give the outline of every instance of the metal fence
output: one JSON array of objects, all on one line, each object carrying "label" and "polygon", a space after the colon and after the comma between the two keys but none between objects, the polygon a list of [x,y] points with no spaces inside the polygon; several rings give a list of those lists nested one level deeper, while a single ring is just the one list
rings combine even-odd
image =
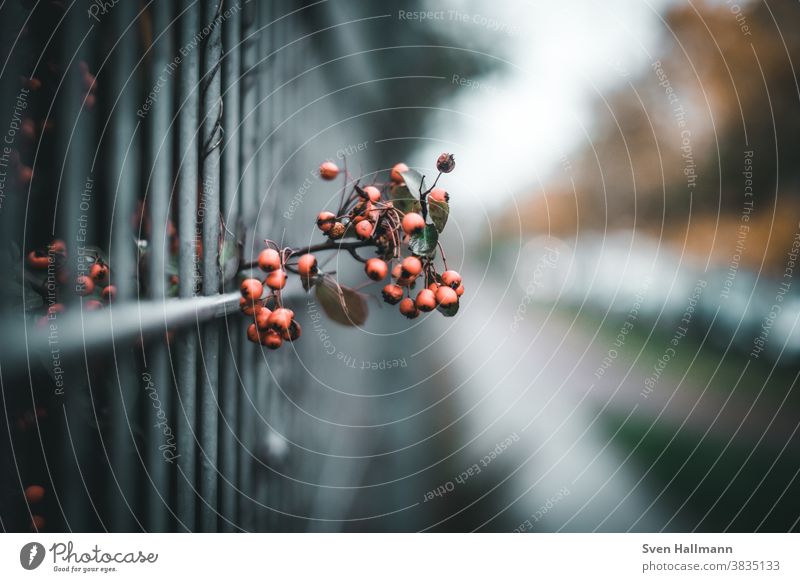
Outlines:
[{"label": "metal fence", "polygon": [[[330,157],[341,137],[331,137],[325,117],[338,100],[327,98],[326,69],[308,19],[336,10],[333,6],[281,1],[186,0],[69,5],[5,8],[3,29],[13,37],[49,10],[53,37],[19,35],[5,62],[3,79],[32,77],[30,70],[14,70],[14,55],[33,44],[42,60],[60,58],[51,74],[59,83],[43,114],[55,120],[50,151],[35,149],[32,180],[17,200],[7,200],[1,216],[4,240],[26,250],[56,235],[67,242],[72,274],[81,268],[76,248],[89,243],[107,249],[117,299],[105,311],[85,311],[74,297],[50,328],[35,328],[27,317],[5,316],[2,333],[3,450],[2,528],[7,530],[80,531],[215,531],[308,529],[297,508],[308,506],[319,492],[279,477],[292,466],[285,439],[297,421],[284,391],[293,389],[284,354],[271,354],[266,363],[260,349],[244,340],[244,318],[226,317],[239,309],[236,281],[221,277],[218,240],[244,233],[243,256],[250,258],[264,233],[284,230],[275,202],[282,192],[297,190],[297,176],[309,162]],[[88,61],[96,78],[97,105],[90,111],[77,64]],[[48,493],[41,505],[27,504],[23,492],[30,483],[40,483]],[[170,223],[177,229],[177,255],[172,256]],[[177,297],[170,297],[170,273],[177,275]],[[4,112],[14,99],[10,89],[3,91]],[[29,308],[25,292],[19,292],[20,313]],[[330,438],[319,430],[318,442]]]}]

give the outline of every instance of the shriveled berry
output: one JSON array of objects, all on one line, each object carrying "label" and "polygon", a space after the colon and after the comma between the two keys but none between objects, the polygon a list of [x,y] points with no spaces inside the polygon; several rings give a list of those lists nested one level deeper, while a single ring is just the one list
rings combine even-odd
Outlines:
[{"label": "shriveled berry", "polygon": [[409,167],[404,163],[398,163],[392,168],[391,173],[391,181],[398,184],[405,181],[401,173],[408,171]]},{"label": "shriveled berry", "polygon": [[284,341],[294,342],[300,337],[302,333],[302,329],[300,325],[295,321],[293,319],[288,329],[281,332],[281,336]]},{"label": "shriveled berry", "polygon": [[41,502],[43,500],[45,493],[45,488],[39,485],[29,485],[25,490],[25,497],[28,502],[29,503],[33,504]]},{"label": "shriveled berry", "polygon": [[416,306],[414,301],[410,298],[406,297],[399,302],[399,310],[401,314],[410,319],[414,319],[419,315],[419,311]]},{"label": "shriveled berry", "polygon": [[379,258],[369,258],[365,265],[365,272],[370,279],[374,281],[381,281],[388,275],[388,266],[385,261]]},{"label": "shriveled berry", "polygon": [[452,172],[455,168],[455,160],[453,155],[448,153],[442,153],[437,160],[436,166],[439,171],[443,173],[448,173]]},{"label": "shriveled berry", "polygon": [[337,165],[332,162],[328,161],[321,164],[319,170],[320,175],[323,179],[328,181],[333,180],[337,177],[339,173],[339,169]]},{"label": "shriveled berry", "polygon": [[332,239],[340,239],[344,235],[346,230],[346,226],[341,222],[335,222],[328,233],[328,236]]},{"label": "shriveled berry", "polygon": [[461,275],[457,272],[452,270],[447,270],[442,273],[441,278],[443,284],[454,289],[458,288],[461,285],[462,281]]},{"label": "shriveled berry", "polygon": [[430,290],[426,288],[418,292],[415,302],[416,308],[423,312],[429,312],[436,308],[436,295]]},{"label": "shriveled berry", "polygon": [[412,256],[404,258],[401,264],[403,277],[415,277],[419,275],[422,270],[422,263],[419,258]]},{"label": "shriveled berry", "polygon": [[368,186],[363,189],[367,197],[371,203],[376,203],[380,201],[381,197],[381,192],[377,187],[373,186]]},{"label": "shriveled berry", "polygon": [[255,323],[248,325],[247,332],[247,336],[248,340],[254,343],[259,343],[260,337],[257,327]]},{"label": "shriveled berry", "polygon": [[431,200],[444,203],[449,202],[449,194],[445,189],[438,187],[432,189],[428,195],[428,199]]},{"label": "shriveled berry", "polygon": [[283,341],[281,334],[273,330],[269,330],[260,334],[260,341],[261,345],[273,350],[278,348],[282,345]]},{"label": "shriveled berry", "polygon": [[95,286],[93,280],[89,277],[85,275],[81,275],[76,278],[75,283],[75,291],[78,295],[85,296],[89,295],[94,292]]},{"label": "shriveled berry", "polygon": [[309,277],[317,272],[317,265],[318,265],[316,257],[312,254],[303,254],[298,260],[297,269],[299,274],[304,277]]},{"label": "shriveled berry", "polygon": [[294,317],[294,313],[292,310],[284,308],[278,308],[271,313],[268,319],[268,328],[280,331],[288,330]]},{"label": "shriveled berry", "polygon": [[394,305],[401,301],[403,297],[403,288],[398,285],[394,284],[388,284],[382,289],[382,294],[385,302],[389,304]]},{"label": "shriveled berry", "polygon": [[277,250],[270,248],[261,251],[258,256],[258,264],[261,269],[266,272],[271,272],[281,268],[281,258],[280,254]]},{"label": "shriveled berry", "polygon": [[89,276],[97,283],[103,284],[107,280],[109,272],[108,267],[105,263],[95,262],[91,267],[89,272]]},{"label": "shriveled berry", "polygon": [[373,225],[367,220],[362,220],[355,225],[355,230],[357,237],[361,240],[367,240],[372,237],[373,229]]},{"label": "shriveled berry", "polygon": [[255,300],[260,299],[263,292],[263,286],[262,282],[254,278],[248,278],[243,281],[240,288],[241,295],[246,299]]},{"label": "shriveled berry", "polygon": [[409,235],[412,235],[424,229],[425,225],[425,221],[421,215],[414,212],[410,212],[405,215],[402,220],[402,227],[405,233]]},{"label": "shriveled berry", "polygon": [[267,286],[274,290],[279,290],[284,288],[286,284],[287,278],[286,272],[282,269],[278,269],[268,274],[264,282]]},{"label": "shriveled berry", "polygon": [[324,233],[328,233],[334,225],[336,217],[334,213],[328,211],[324,211],[319,213],[317,220],[317,225],[320,230]]},{"label": "shriveled berry", "polygon": [[101,298],[104,302],[109,303],[115,299],[116,295],[116,287],[113,285],[109,285],[102,289],[101,294]]},{"label": "shriveled berry", "polygon": [[450,307],[458,302],[458,296],[455,290],[449,287],[443,285],[436,291],[435,296],[436,302],[443,307]]},{"label": "shriveled berry", "polygon": [[246,315],[250,316],[254,316],[258,312],[263,309],[262,305],[259,300],[254,300],[246,299],[242,297],[239,304],[241,312]]}]

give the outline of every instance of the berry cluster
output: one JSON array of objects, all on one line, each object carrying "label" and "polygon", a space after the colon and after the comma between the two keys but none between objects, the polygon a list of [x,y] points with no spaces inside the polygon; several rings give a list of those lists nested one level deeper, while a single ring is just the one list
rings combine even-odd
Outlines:
[{"label": "berry cluster", "polygon": [[31,250],[27,255],[26,260],[32,279],[36,277],[35,273],[45,274],[43,280],[32,285],[43,297],[47,307],[46,314],[39,319],[39,326],[46,326],[49,320],[65,310],[64,297],[71,292],[83,298],[83,309],[90,311],[101,309],[114,300],[116,293],[116,286],[109,284],[110,274],[109,266],[99,251],[83,255],[82,260],[89,265],[75,279],[71,281],[67,264],[67,246],[62,240],[55,239],[44,249]]},{"label": "berry cluster", "polygon": [[[461,276],[449,268],[439,238],[449,216],[449,193],[437,185],[442,175],[455,169],[455,157],[445,152],[437,160],[438,175],[430,188],[425,188],[425,176],[399,162],[392,168],[387,182],[372,181],[364,185],[350,177],[345,168],[339,207],[336,212],[324,211],[318,214],[316,225],[327,238],[326,242],[300,249],[282,248],[268,239],[256,262],[244,265],[245,269],[259,268],[267,274],[264,280],[251,277],[242,281],[240,306],[242,313],[255,319],[247,331],[248,339],[275,350],[285,341],[293,341],[300,336],[300,325],[295,321],[293,311],[282,306],[281,293],[287,283],[287,273],[296,273],[307,291],[316,286],[321,305],[333,320],[350,325],[361,324],[366,314],[366,304],[358,293],[341,285],[329,274],[323,273],[315,253],[329,250],[349,252],[353,258],[363,263],[368,282],[382,282],[390,275],[393,281],[383,287],[382,293],[385,303],[399,306],[400,313],[411,319],[437,308],[445,316],[456,315],[464,289]],[[319,168],[320,177],[327,181],[335,180],[341,173],[337,165],[327,160]],[[358,254],[357,248],[373,247],[376,256],[366,259]],[[435,263],[438,252],[444,269],[438,273]],[[419,283],[423,288],[412,298],[412,291]]]}]

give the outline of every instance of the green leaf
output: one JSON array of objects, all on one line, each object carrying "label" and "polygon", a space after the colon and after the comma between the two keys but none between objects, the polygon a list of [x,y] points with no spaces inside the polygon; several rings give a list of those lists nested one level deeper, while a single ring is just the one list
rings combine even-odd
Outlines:
[{"label": "green leaf", "polygon": [[407,187],[415,197],[425,190],[422,188],[423,176],[419,172],[413,169],[410,169],[401,173]]},{"label": "green leaf", "polygon": [[456,302],[456,303],[446,308],[441,306],[437,306],[437,310],[441,313],[446,317],[452,317],[456,315],[459,309],[460,302]]},{"label": "green leaf", "polygon": [[366,321],[368,313],[367,303],[363,295],[352,289],[339,285],[335,278],[326,274],[318,280],[315,289],[316,298],[327,315],[334,321],[343,325],[350,326],[362,325]]},{"label": "green leaf", "polygon": [[404,213],[414,212],[421,213],[421,204],[405,184],[395,184],[390,189],[390,197],[395,208]]},{"label": "green leaf", "polygon": [[429,214],[437,230],[441,233],[444,229],[449,216],[449,206],[448,202],[433,200],[429,197],[427,198]]},{"label": "green leaf", "polygon": [[420,256],[431,257],[435,255],[438,239],[438,232],[436,227],[432,224],[428,224],[423,230],[413,235],[409,243],[409,248],[413,254]]}]

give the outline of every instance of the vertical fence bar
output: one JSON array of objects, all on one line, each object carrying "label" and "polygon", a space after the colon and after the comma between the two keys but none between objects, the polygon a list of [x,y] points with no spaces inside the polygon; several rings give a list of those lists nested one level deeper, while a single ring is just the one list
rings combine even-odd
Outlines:
[{"label": "vertical fence bar", "polygon": [[[110,61],[110,94],[116,102],[111,120],[110,143],[110,160],[108,168],[113,204],[112,227],[110,244],[111,268],[111,280],[117,289],[116,301],[110,309],[126,309],[136,296],[134,284],[137,267],[133,232],[131,222],[139,192],[137,184],[140,171],[138,156],[140,146],[137,140],[138,124],[136,120],[138,90],[136,65],[138,50],[138,4],[124,2],[111,13],[113,39],[119,41]],[[131,350],[128,344],[115,345],[114,358],[117,384],[111,386],[109,407],[111,412],[111,455],[115,485],[124,499],[112,503],[112,528],[117,531],[131,531],[137,522],[136,515],[138,453],[133,438],[134,423],[138,420],[133,414],[139,409],[139,392]]]},{"label": "vertical fence bar", "polygon": [[[180,162],[178,185],[179,287],[179,297],[195,297],[197,286],[197,235],[198,144],[196,140],[199,100],[198,94],[199,70],[198,42],[199,8],[195,0],[181,0],[183,12],[180,22],[180,45],[177,53],[181,55],[178,104],[180,108],[178,115],[178,155]],[[178,405],[176,426],[179,461],[179,471],[177,487],[177,513],[183,528],[193,532],[196,527],[196,439],[195,435],[197,408],[196,398],[197,388],[197,338],[194,330],[181,333],[176,344]]]},{"label": "vertical fence bar", "polygon": [[[172,9],[169,2],[155,2],[151,4],[154,44],[151,50],[149,83],[151,88],[159,87],[157,98],[146,119],[149,139],[148,152],[148,161],[144,170],[151,173],[146,195],[146,199],[150,220],[150,238],[148,284],[150,297],[154,299],[165,299],[167,292],[167,256],[169,213],[169,203],[172,188],[171,171],[172,144],[171,117],[174,94],[173,80],[167,69],[173,57]],[[164,429],[158,424],[164,420],[157,417],[153,420],[148,414],[152,414],[152,407],[146,405],[142,425],[147,428],[147,442],[145,452],[146,467],[152,481],[152,491],[149,486],[146,502],[147,526],[150,531],[163,532],[168,530],[170,524],[168,507],[170,473],[168,464],[159,448],[162,444]],[[158,394],[166,419],[170,417],[168,396],[172,387],[163,340],[159,340],[147,355],[147,370],[153,383],[154,394]]]},{"label": "vertical fence bar", "polygon": [[[224,141],[221,156],[221,194],[222,212],[228,229],[238,236],[240,215],[238,209],[237,185],[240,173],[240,135],[239,126],[241,109],[240,105],[241,27],[241,4],[238,0],[233,6],[237,15],[225,19],[222,32],[224,57],[222,65],[223,119]],[[236,375],[235,362],[240,361],[242,340],[237,318],[232,319],[233,330],[226,321],[225,328],[227,341],[220,341],[220,400],[222,419],[219,430],[220,471],[227,482],[220,488],[220,513],[225,518],[220,526],[223,531],[233,531],[236,520],[236,490],[239,452],[234,436],[239,431],[238,408],[239,385]]]},{"label": "vertical fence bar", "polygon": [[[219,174],[220,170],[221,74],[219,69],[221,58],[221,0],[204,0],[204,10],[203,21],[210,31],[205,39],[202,66],[202,94],[203,116],[201,129],[202,177],[199,219],[202,223],[203,241],[202,267],[203,271],[203,294],[207,296],[219,294],[220,181]],[[203,362],[199,395],[199,429],[201,442],[200,491],[202,499],[200,529],[207,532],[217,531],[218,457],[218,432],[219,324],[214,321],[206,323],[203,327],[201,354]]]}]

